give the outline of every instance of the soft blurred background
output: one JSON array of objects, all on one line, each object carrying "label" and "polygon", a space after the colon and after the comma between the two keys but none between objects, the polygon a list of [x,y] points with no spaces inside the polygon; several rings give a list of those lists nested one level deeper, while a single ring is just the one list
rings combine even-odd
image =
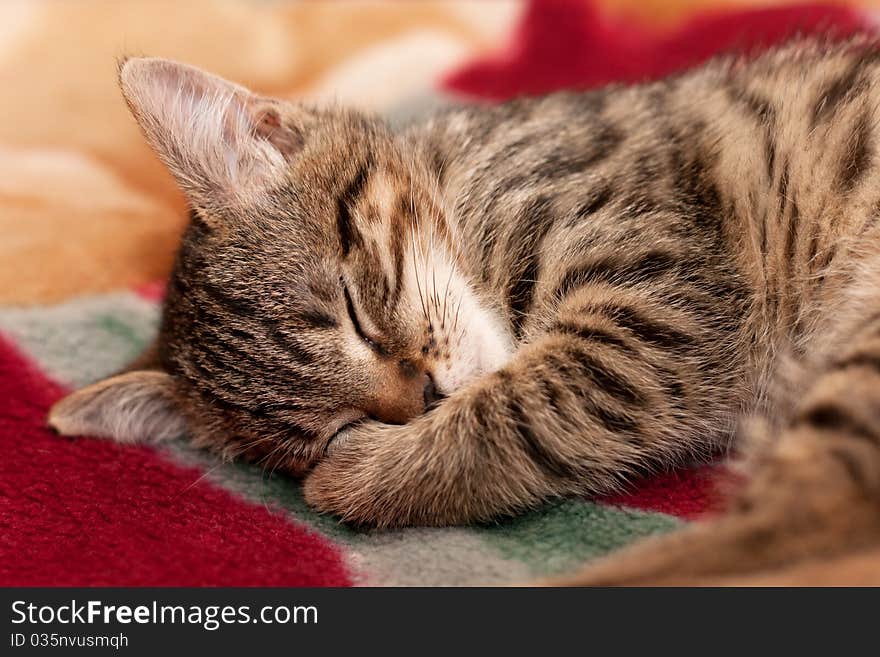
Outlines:
[{"label": "soft blurred background", "polygon": [[270,94],[293,97],[329,98],[383,112],[413,114],[446,96],[501,97],[568,86],[591,86],[611,79],[639,79],[691,64],[716,51],[779,39],[782,34],[828,26],[845,31],[872,20],[869,0],[811,5],[765,0],[503,0],[286,2],[267,0],[174,1],[170,0],[2,0],[0,8],[0,226],[0,303],[39,303],[155,281],[165,275],[184,216],[183,203],[168,175],[146,148],[118,93],[115,81],[115,59],[124,54],[144,54],[179,59],[210,70]]},{"label": "soft blurred background", "polygon": [[[600,499],[567,499],[495,525],[374,532],[353,530],[307,509],[297,484],[259,464],[224,464],[178,440],[157,449],[90,439],[62,440],[44,427],[47,411],[65,392],[118,371],[155,336],[162,288],[187,213],[182,196],[140,135],[116,87],[116,58],[126,54],[170,57],[208,69],[267,94],[351,103],[397,121],[424,113],[441,102],[492,102],[521,94],[652,78],[693,65],[718,52],[751,52],[798,34],[821,33],[843,36],[880,27],[880,10],[872,0],[810,4],[788,0],[507,0],[284,2],[280,0],[0,0],[0,357],[0,585],[212,585],[485,584],[519,582],[563,572],[644,536],[673,529],[713,511],[720,468],[698,464],[637,482],[626,494]],[[880,552],[858,561],[822,563],[801,571],[768,573],[760,583],[880,583]]]}]

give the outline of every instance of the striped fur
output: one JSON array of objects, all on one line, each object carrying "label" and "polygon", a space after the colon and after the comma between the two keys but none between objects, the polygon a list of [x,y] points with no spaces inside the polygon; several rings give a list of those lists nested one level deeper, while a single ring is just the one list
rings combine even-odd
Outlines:
[{"label": "striped fur", "polygon": [[[172,117],[173,135],[152,117],[163,93],[194,73],[171,64],[136,64],[166,78],[151,88],[133,80],[127,96],[152,143],[190,194],[194,210],[169,286],[158,350],[161,367],[176,391],[177,406],[197,441],[230,455],[244,453],[296,474],[314,468],[305,485],[309,502],[353,522],[383,525],[457,523],[490,520],[562,495],[604,493],[624,486],[632,477],[726,450],[743,415],[766,413],[768,431],[742,446],[753,458],[754,485],[741,495],[739,514],[767,508],[778,526],[793,504],[808,505],[816,519],[797,530],[821,532],[826,506],[839,515],[845,501],[860,509],[846,536],[875,536],[880,519],[880,262],[877,219],[880,209],[880,49],[858,39],[847,44],[801,41],[754,58],[727,58],[662,82],[512,101],[498,106],[451,109],[396,134],[379,119],[336,108],[315,109],[273,101],[273,130],[265,131],[265,114],[250,114],[253,125],[225,146],[257,172],[224,204],[209,192],[229,183],[200,161],[218,149],[193,152],[184,122]],[[225,120],[215,91],[187,102],[208,104],[197,120]],[[235,126],[258,101],[243,95]],[[789,494],[806,481],[816,486],[807,494]]]}]

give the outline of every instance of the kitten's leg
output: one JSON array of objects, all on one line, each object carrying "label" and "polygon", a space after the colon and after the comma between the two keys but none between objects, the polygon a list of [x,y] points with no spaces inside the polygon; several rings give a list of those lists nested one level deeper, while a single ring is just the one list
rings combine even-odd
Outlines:
[{"label": "kitten's leg", "polygon": [[550,582],[554,584],[585,585],[631,585],[686,584],[736,574],[770,571],[813,559],[859,552],[880,547],[880,459],[857,441],[861,439],[821,427],[800,427],[785,433],[770,462],[759,468],[755,478],[730,512],[715,520],[699,522],[677,533],[640,543],[585,569],[582,573]]},{"label": "kitten's leg", "polygon": [[[528,508],[557,495],[610,492],[656,465],[665,467],[716,447],[729,419],[722,410],[737,394],[703,372],[720,377],[725,367],[707,368],[703,322],[681,310],[645,299],[644,293],[620,291],[615,304],[604,294],[587,290],[572,296],[542,337],[521,348],[507,366],[454,393],[432,412],[402,427],[372,423],[351,430],[304,482],[307,501],[320,510],[336,513],[349,522],[388,525],[423,524],[440,525],[489,520]],[[717,356],[717,344],[706,348]]]},{"label": "kitten's leg", "polygon": [[850,293],[851,303],[836,310],[839,317],[827,331],[820,332],[813,340],[812,352],[820,354],[801,381],[799,400],[781,428],[754,454],[752,477],[727,514],[715,520],[698,523],[678,533],[639,544],[562,581],[573,584],[638,584],[685,583],[709,577],[770,570],[817,558],[880,550],[880,303],[872,277],[865,275],[865,281]]},{"label": "kitten's leg", "polygon": [[759,572],[723,577],[717,577],[696,581],[697,585],[730,586],[868,586],[874,587],[880,586],[880,545],[870,550],[841,555],[826,559],[800,562],[792,566],[769,572]]}]

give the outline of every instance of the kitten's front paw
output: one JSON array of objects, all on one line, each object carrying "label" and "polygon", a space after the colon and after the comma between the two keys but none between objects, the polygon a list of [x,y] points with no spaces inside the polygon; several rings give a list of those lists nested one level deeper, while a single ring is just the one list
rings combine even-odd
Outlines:
[{"label": "kitten's front paw", "polygon": [[381,477],[373,464],[378,458],[372,440],[375,433],[369,425],[362,425],[343,432],[334,440],[326,455],[304,480],[304,491],[306,502],[317,511],[339,515],[345,522],[368,525],[385,525],[390,524],[387,518],[383,518],[379,508],[382,503],[380,489]]},{"label": "kitten's front paw", "polygon": [[[385,528],[405,526],[443,526],[487,519],[497,515],[500,506],[492,502],[497,498],[473,477],[462,479],[461,474],[466,468],[456,459],[463,445],[444,442],[436,427],[449,425],[441,421],[434,426],[432,415],[428,414],[406,425],[392,425],[370,422],[353,427],[346,438],[333,446],[305,479],[304,492],[307,503],[319,511],[338,515],[347,523]],[[482,493],[482,500],[473,501]]]},{"label": "kitten's front paw", "polygon": [[333,514],[341,516],[345,519],[347,508],[346,500],[351,498],[350,491],[351,483],[345,470],[333,462],[332,451],[330,455],[322,461],[306,476],[303,486],[305,499],[309,506],[320,512]]}]

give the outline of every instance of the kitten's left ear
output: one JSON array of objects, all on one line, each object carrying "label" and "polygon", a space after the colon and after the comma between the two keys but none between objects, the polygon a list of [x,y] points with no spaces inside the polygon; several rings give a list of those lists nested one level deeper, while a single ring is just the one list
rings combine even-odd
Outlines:
[{"label": "kitten's left ear", "polygon": [[48,425],[62,435],[76,435],[111,438],[122,443],[153,442],[181,436],[186,428],[183,418],[175,402],[171,376],[164,372],[143,370],[127,372],[88,386],[71,394],[54,405],[49,412]]},{"label": "kitten's left ear", "polygon": [[292,104],[261,97],[238,85],[190,66],[159,58],[129,58],[119,65],[119,83],[126,101],[149,142],[196,205],[209,208],[215,203],[227,204],[238,199],[250,205],[255,196],[282,180],[290,160],[302,146],[303,123],[308,114]]}]

